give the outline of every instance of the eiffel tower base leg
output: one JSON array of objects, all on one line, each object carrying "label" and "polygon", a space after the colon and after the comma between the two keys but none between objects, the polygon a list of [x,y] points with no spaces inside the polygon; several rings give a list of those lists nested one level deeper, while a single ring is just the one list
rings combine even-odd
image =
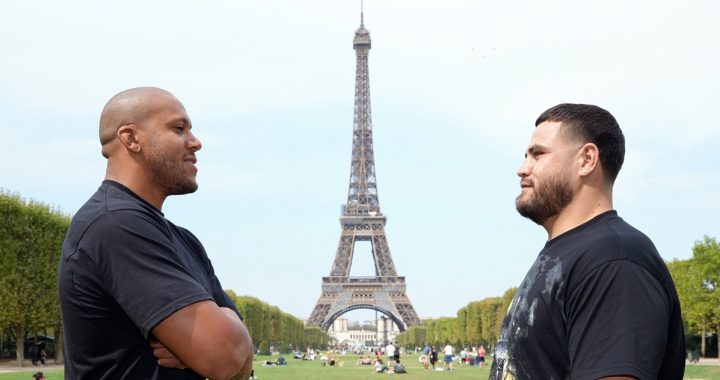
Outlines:
[{"label": "eiffel tower base leg", "polygon": [[322,293],[306,325],[317,326],[324,330],[328,330],[336,318],[350,311],[358,309],[370,309],[378,311],[386,315],[394,321],[400,331],[405,331],[408,327],[422,323],[405,293],[406,284],[403,277],[323,277]]}]

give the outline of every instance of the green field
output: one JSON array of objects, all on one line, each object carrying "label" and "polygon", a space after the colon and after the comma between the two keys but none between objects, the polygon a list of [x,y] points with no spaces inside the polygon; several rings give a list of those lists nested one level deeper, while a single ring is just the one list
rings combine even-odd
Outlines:
[{"label": "green field", "polygon": [[[451,372],[425,372],[415,355],[404,356],[402,361],[408,370],[408,374],[376,374],[370,366],[356,366],[357,355],[348,355],[338,357],[345,362],[342,367],[334,366],[322,367],[319,361],[305,361],[289,359],[287,366],[262,366],[266,360],[276,361],[278,356],[257,356],[255,361],[256,375],[259,380],[358,380],[382,378],[391,376],[406,380],[450,379],[457,380],[470,380],[487,379],[489,372],[489,367],[482,368],[474,367],[463,368],[454,363],[456,370]],[[47,380],[64,380],[62,369],[53,369],[30,367],[20,372],[10,373],[0,373],[0,380],[32,380],[32,373],[42,369]],[[720,365],[687,365],[685,375],[686,379],[720,380]]]}]

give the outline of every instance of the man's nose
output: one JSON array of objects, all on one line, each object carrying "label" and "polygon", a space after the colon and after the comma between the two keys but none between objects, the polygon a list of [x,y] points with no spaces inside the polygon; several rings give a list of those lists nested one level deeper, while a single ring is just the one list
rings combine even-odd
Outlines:
[{"label": "man's nose", "polygon": [[192,151],[197,151],[201,149],[202,147],[202,143],[192,132],[188,132],[190,133],[190,138],[188,141],[190,148],[194,150]]},{"label": "man's nose", "polygon": [[523,160],[523,161],[518,169],[516,173],[518,176],[522,178],[528,176],[530,172],[530,166],[527,158]]}]

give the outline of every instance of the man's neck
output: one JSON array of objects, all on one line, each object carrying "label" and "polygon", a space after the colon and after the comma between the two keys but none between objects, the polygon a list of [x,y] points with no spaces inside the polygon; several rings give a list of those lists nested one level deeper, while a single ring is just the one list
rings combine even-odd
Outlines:
[{"label": "man's neck", "polygon": [[149,182],[148,181],[138,180],[136,177],[119,175],[114,175],[109,171],[105,175],[105,180],[111,180],[119,183],[128,188],[138,196],[161,211],[166,196],[162,192],[158,191],[156,187],[148,186]]},{"label": "man's neck", "polygon": [[551,240],[564,233],[592,219],[602,213],[613,209],[611,196],[596,196],[590,199],[586,197],[577,197],[556,216],[548,220],[543,225],[548,234],[548,240]]}]

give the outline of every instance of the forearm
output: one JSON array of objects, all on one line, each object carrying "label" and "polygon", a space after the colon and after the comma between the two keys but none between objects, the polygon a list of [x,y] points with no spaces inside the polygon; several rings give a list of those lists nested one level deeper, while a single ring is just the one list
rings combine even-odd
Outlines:
[{"label": "forearm", "polygon": [[219,307],[213,302],[203,301],[189,306],[178,311],[160,323],[153,329],[153,333],[167,350],[182,363],[196,372],[211,379],[223,380],[231,378],[236,375],[243,376],[248,376],[251,369],[253,352],[251,339],[245,326],[234,311],[230,309]]},{"label": "forearm", "polygon": [[207,373],[210,378],[214,380],[228,379],[236,379],[247,380],[252,370],[253,350],[252,342],[247,329],[234,311],[228,308],[222,307],[220,309],[230,324],[226,335],[215,338],[220,338],[213,346],[218,347],[218,352],[226,352],[228,355],[218,355],[214,357],[218,360],[215,363],[210,365]]},{"label": "forearm", "polygon": [[238,372],[230,378],[233,380],[247,380],[252,372],[253,366],[253,361],[254,353],[252,341],[248,331],[244,324],[233,310],[228,308],[223,308],[220,309],[235,323],[239,323],[238,327],[240,334],[240,344],[236,345],[238,351],[237,355],[241,358],[245,358],[242,366]]}]

